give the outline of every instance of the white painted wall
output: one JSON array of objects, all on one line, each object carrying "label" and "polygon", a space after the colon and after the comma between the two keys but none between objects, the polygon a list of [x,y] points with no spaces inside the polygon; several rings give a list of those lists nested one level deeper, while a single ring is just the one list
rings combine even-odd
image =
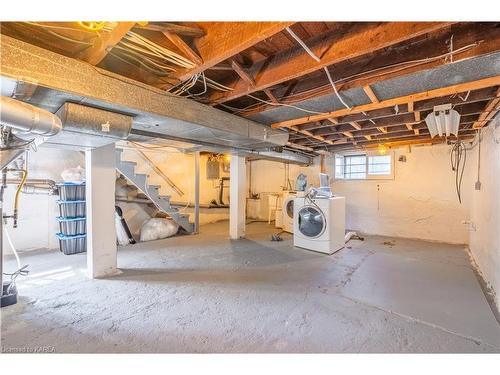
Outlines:
[{"label": "white painted wall", "polygon": [[[477,170],[471,177],[468,184],[472,190],[471,219],[475,229],[470,232],[469,248],[485,279],[489,285],[496,293],[496,304],[500,307],[500,122],[497,118],[496,129],[494,123],[483,130],[483,139],[481,144],[480,175],[481,187],[480,191],[474,190],[474,183],[477,178]],[[472,152],[474,157],[471,161],[475,166],[477,162],[478,147]]]},{"label": "white painted wall", "polygon": [[[466,164],[462,190],[462,204],[458,202],[455,186],[455,173],[451,170],[450,159],[451,146],[443,145],[412,147],[410,153],[407,147],[395,149],[395,176],[394,180],[334,181],[331,186],[334,193],[346,197],[347,213],[347,228],[368,234],[372,234],[421,239],[461,244],[468,244],[468,229],[461,223],[469,218],[470,192],[466,185],[472,169],[470,162]],[[398,162],[399,156],[406,156],[406,162]]]},{"label": "white painted wall", "polygon": [[[252,194],[261,194],[281,192],[283,190],[287,190],[286,173],[287,164],[279,162],[264,160],[255,160],[247,163],[247,180]],[[308,185],[315,186],[319,185],[319,158],[315,158],[314,165],[308,167],[291,164],[288,165],[288,173],[292,189],[295,189],[295,180],[300,173],[307,175]]]}]

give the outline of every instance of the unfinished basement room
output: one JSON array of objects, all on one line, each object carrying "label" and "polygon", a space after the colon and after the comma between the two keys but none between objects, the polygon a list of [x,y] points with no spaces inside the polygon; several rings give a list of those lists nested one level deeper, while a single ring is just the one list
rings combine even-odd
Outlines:
[{"label": "unfinished basement room", "polygon": [[500,22],[432,21],[189,21],[170,13],[157,12],[157,21],[78,21],[22,20],[1,22],[1,179],[1,362],[14,353],[500,353]]}]

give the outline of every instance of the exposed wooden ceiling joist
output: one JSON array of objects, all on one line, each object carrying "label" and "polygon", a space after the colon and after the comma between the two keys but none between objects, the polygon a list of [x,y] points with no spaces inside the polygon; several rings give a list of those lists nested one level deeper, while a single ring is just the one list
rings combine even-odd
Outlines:
[{"label": "exposed wooden ceiling joist", "polygon": [[477,129],[487,125],[490,120],[496,115],[500,109],[500,88],[498,88],[496,95],[497,97],[489,101],[485,108],[484,112],[481,115],[476,123],[474,123],[473,128]]},{"label": "exposed wooden ceiling joist", "polygon": [[[325,127],[312,131],[313,134],[322,136],[334,134],[340,134],[344,131],[350,131],[356,134],[368,130],[374,130],[373,133],[366,133],[368,134],[387,133],[391,127],[402,125],[411,130],[413,125],[420,123],[420,122],[412,122],[413,113],[403,113],[390,117],[386,117],[379,119],[374,123],[369,121],[359,122],[360,127],[356,130],[352,130],[351,126],[346,124],[341,125],[334,128],[330,127]],[[460,113],[462,117],[465,116],[475,114],[477,115],[483,113],[484,109],[484,102],[477,102],[455,107],[455,108]]]},{"label": "exposed wooden ceiling joist", "polygon": [[[428,138],[428,135],[420,136],[416,134],[412,137],[406,137],[399,140],[393,141],[389,143],[383,143],[391,148],[398,147],[416,145],[433,145],[443,143],[447,140],[444,137]],[[357,148],[361,149],[368,149],[377,148],[380,142],[372,142],[370,143],[366,143]],[[473,134],[469,134],[462,137],[462,141],[469,141],[473,139],[474,135]],[[336,149],[331,151],[342,151],[341,147]],[[344,149],[349,149],[349,147],[344,147]]]},{"label": "exposed wooden ceiling joist", "polygon": [[135,24],[135,22],[120,22],[109,32],[103,32],[100,38],[96,38],[94,44],[80,53],[78,58],[87,62],[93,65],[96,65],[104,59],[108,53],[125,35]]},{"label": "exposed wooden ceiling joist", "polygon": [[199,55],[195,52],[192,49],[180,36],[172,32],[165,31],[163,33],[167,39],[168,39],[181,51],[183,55],[189,59],[198,66],[202,64],[203,62]]},{"label": "exposed wooden ceiling joist", "polygon": [[204,71],[231,57],[261,41],[274,35],[294,23],[288,22],[206,22],[196,24],[205,32],[204,36],[194,40],[194,44],[195,48],[202,59],[203,63],[193,69],[183,70],[175,75],[176,78],[183,81],[189,78],[193,75]]},{"label": "exposed wooden ceiling joist", "polygon": [[363,90],[364,90],[366,94],[372,102],[373,103],[378,103],[379,101],[379,100],[373,91],[373,89],[369,86],[371,85],[365,85],[367,86],[363,86]]},{"label": "exposed wooden ceiling joist", "polygon": [[169,32],[174,33],[179,35],[183,35],[193,37],[201,37],[205,35],[205,31],[201,28],[183,25],[179,25],[174,23],[161,22],[163,23],[157,24],[148,23],[145,25],[136,24],[135,28],[153,31],[164,32]]},{"label": "exposed wooden ceiling joist", "polygon": [[224,93],[213,93],[209,99],[213,103],[221,103],[238,98],[249,93],[256,92],[307,74],[336,63],[357,57],[421,35],[441,29],[450,25],[450,23],[426,22],[392,22],[375,25],[362,23],[355,24],[349,32],[343,33],[332,33],[328,36],[321,35],[309,41],[309,47],[316,56],[320,57],[320,62],[313,60],[301,46],[293,47],[257,64],[250,71],[257,84],[250,87],[242,80],[235,82],[232,92]]},{"label": "exposed wooden ceiling joist", "polygon": [[[450,63],[449,59],[442,58],[436,59],[428,59],[450,52],[447,42],[452,34],[454,49],[453,61],[456,62],[467,59],[486,55],[500,51],[500,29],[491,24],[457,24],[448,29],[441,30],[424,39],[405,46],[403,45],[396,48],[390,48],[379,52],[369,60],[361,58],[356,61],[350,60],[344,63],[336,64],[334,68],[334,79],[338,80],[356,76],[345,81],[337,84],[338,91],[375,84],[380,81],[397,78],[423,70],[435,68]],[[333,93],[331,86],[322,79],[323,84],[319,83],[315,90],[308,87],[302,89],[299,83],[296,88],[293,99],[284,101],[289,104],[297,103],[306,99]],[[246,117],[273,108],[268,105],[263,104],[242,113]],[[407,61],[421,61],[418,65],[407,64],[404,68],[400,66],[393,68],[383,68],[393,64],[400,64]],[[363,73],[373,69],[377,69],[376,74],[369,74]],[[466,50],[466,46],[473,46]],[[303,91],[303,95],[299,94]]]},{"label": "exposed wooden ceiling joist", "polygon": [[339,117],[373,110],[382,108],[391,107],[408,103],[409,101],[416,102],[428,99],[436,98],[468,91],[472,90],[476,90],[488,87],[500,85],[500,76],[494,76],[489,78],[453,85],[423,92],[416,93],[408,95],[385,100],[376,103],[372,103],[353,107],[350,109],[347,108],[321,114],[308,116],[290,120],[273,123],[272,128],[278,128],[296,126],[312,122],[319,121],[332,117]]}]

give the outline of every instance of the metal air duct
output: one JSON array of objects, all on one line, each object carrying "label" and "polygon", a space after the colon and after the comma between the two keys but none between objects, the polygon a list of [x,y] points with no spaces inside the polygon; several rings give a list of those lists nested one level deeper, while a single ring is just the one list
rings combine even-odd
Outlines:
[{"label": "metal air duct", "polygon": [[67,101],[55,114],[61,119],[62,127],[62,131],[56,136],[46,142],[50,144],[56,144],[60,146],[68,146],[72,148],[90,148],[99,147],[116,142],[128,138],[132,125],[132,117],[114,112],[109,111],[73,103]]},{"label": "metal air duct", "polygon": [[15,130],[15,134],[21,136],[31,134],[45,136],[52,136],[58,133],[62,127],[59,117],[48,111],[14,99],[2,96],[0,103],[0,123]]}]

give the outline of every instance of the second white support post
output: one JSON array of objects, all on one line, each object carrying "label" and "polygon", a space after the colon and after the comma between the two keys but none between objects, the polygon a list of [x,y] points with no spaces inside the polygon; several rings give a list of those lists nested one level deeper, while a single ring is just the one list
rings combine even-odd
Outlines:
[{"label": "second white support post", "polygon": [[245,238],[246,202],[246,169],[245,158],[237,155],[232,155],[230,163],[230,223],[229,221],[230,228],[230,238],[234,239]]},{"label": "second white support post", "polygon": [[115,219],[115,183],[116,179],[115,160],[115,144],[105,146],[86,151],[85,157],[86,161],[86,194],[87,250],[87,273],[90,278],[96,278],[110,276],[117,273],[117,253]]}]

